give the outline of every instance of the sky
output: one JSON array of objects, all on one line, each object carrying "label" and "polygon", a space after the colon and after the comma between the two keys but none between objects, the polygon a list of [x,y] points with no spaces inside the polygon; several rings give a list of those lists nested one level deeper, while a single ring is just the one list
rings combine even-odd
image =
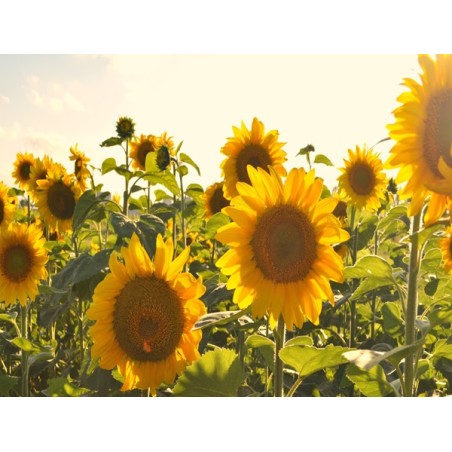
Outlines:
[{"label": "sky", "polygon": [[[254,116],[262,121],[267,130],[278,130],[288,158],[286,168],[305,165],[305,160],[296,155],[300,148],[312,143],[318,152],[328,156],[336,167],[317,166],[318,173],[332,189],[349,148],[366,144],[371,146],[387,136],[386,125],[393,122],[392,110],[398,105],[396,98],[404,90],[400,84],[404,77],[418,77],[417,55],[340,54],[298,55],[235,55],[175,54],[134,55],[90,54],[34,55],[10,54],[0,56],[0,152],[1,158],[0,179],[10,186],[14,183],[11,174],[17,153],[28,151],[37,156],[49,155],[70,169],[69,148],[75,144],[90,157],[93,165],[99,168],[106,157],[115,157],[118,163],[123,163],[124,155],[120,148],[102,148],[98,145],[105,139],[115,134],[115,123],[120,116],[130,116],[135,120],[137,134],[160,134],[165,131],[178,143],[183,140],[182,151],[190,155],[201,169],[201,177],[192,171],[188,181],[206,186],[221,179],[220,164],[224,157],[220,150],[232,133],[232,126],[239,126],[243,120],[249,129]],[[95,173],[96,183],[103,182],[106,190],[118,192],[118,176]],[[375,149],[385,159],[391,146],[390,142],[379,144]]]}]

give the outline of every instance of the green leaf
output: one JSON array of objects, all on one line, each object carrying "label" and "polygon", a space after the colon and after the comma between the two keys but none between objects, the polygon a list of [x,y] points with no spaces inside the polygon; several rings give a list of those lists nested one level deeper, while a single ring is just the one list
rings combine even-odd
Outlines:
[{"label": "green leaf", "polygon": [[22,350],[26,352],[40,352],[41,350],[39,347],[27,339],[22,337],[17,337],[13,339],[10,342]]},{"label": "green leaf", "polygon": [[102,175],[106,174],[111,171],[115,169],[117,166],[116,160],[113,158],[108,158],[103,161],[101,169],[102,173]]},{"label": "green leaf", "polygon": [[435,273],[441,267],[441,263],[442,257],[440,249],[435,248],[427,251],[422,259],[421,264],[421,269],[426,272]]},{"label": "green leaf", "polygon": [[184,153],[180,153],[179,156],[180,161],[181,161],[190,165],[197,171],[198,175],[201,175],[200,170],[198,166],[188,155]]},{"label": "green leaf", "polygon": [[369,371],[364,370],[352,364],[347,369],[346,375],[366,397],[382,397],[394,393],[394,389],[387,380],[383,368],[379,365],[375,366]]},{"label": "green leaf", "polygon": [[387,286],[393,284],[393,282],[389,282],[384,279],[379,279],[370,277],[361,281],[359,285],[350,298],[352,300],[360,299],[363,295],[371,291],[381,287]]},{"label": "green leaf", "polygon": [[179,165],[177,168],[177,172],[183,177],[187,175],[188,173],[188,167],[185,165]]},{"label": "green leaf", "polygon": [[334,165],[328,157],[323,154],[318,154],[315,156],[314,163],[323,164],[327,166],[334,166]]},{"label": "green leaf", "polygon": [[[0,314],[0,321],[5,321],[13,324],[16,325],[16,323],[15,318],[17,317],[17,313],[16,312],[12,312],[10,313]],[[14,314],[16,315],[13,315]]]},{"label": "green leaf", "polygon": [[231,222],[230,218],[226,215],[220,212],[219,212],[215,214],[208,220],[208,221],[206,225],[206,230],[205,235],[207,239],[213,239],[216,234],[219,228]]},{"label": "green leaf", "polygon": [[188,185],[185,191],[185,194],[190,197],[194,199],[199,198],[204,192],[204,190],[202,186],[198,184],[191,184],[189,185]]},{"label": "green leaf", "polygon": [[70,377],[58,377],[54,378],[50,378],[48,381],[48,388],[42,392],[49,397],[65,397],[67,396],[76,397],[82,396],[93,392],[88,389],[84,388],[79,388],[73,385]]},{"label": "green leaf", "polygon": [[345,268],[344,274],[346,279],[357,278],[361,278],[370,277],[385,280],[389,283],[393,283],[392,268],[387,261],[378,256],[372,255],[370,256],[365,256],[359,259],[354,266],[349,266]]},{"label": "green leaf", "polygon": [[385,302],[382,307],[381,310],[383,318],[383,327],[385,332],[390,335],[394,337],[400,335],[404,333],[404,324],[399,306],[399,304],[395,302]]},{"label": "green leaf", "polygon": [[50,360],[54,358],[54,354],[49,352],[42,352],[40,353],[34,354],[29,356],[28,359],[28,363],[29,367],[30,367],[39,362],[46,361]]},{"label": "green leaf", "polygon": [[439,325],[448,323],[452,323],[452,308],[447,306],[443,306],[443,307],[434,310],[429,313],[428,318],[430,322],[432,328]]},{"label": "green leaf", "polygon": [[114,146],[119,145],[126,139],[124,138],[114,137],[110,137],[102,142],[100,145],[102,147],[110,147]]},{"label": "green leaf", "polygon": [[19,377],[12,376],[6,375],[0,375],[0,396],[8,397],[13,389],[18,386],[19,382]]},{"label": "green leaf", "polygon": [[206,314],[199,319],[194,325],[193,330],[202,329],[216,325],[224,325],[233,321],[238,320],[242,318],[247,316],[251,309],[249,307],[239,311],[225,311],[210,313]]},{"label": "green leaf", "polygon": [[178,396],[205,397],[212,397],[227,396],[234,397],[238,395],[238,391],[243,379],[243,372],[238,355],[233,351],[226,349],[218,349],[205,353],[201,358],[186,368],[185,372],[180,376],[173,390],[174,395]]},{"label": "green leaf", "polygon": [[285,346],[280,352],[279,355],[283,362],[293,368],[298,372],[299,376],[303,378],[320,370],[330,367],[334,367],[347,362],[347,360],[343,357],[343,353],[349,350],[348,348],[340,347],[329,345],[325,348],[320,349],[312,346]]},{"label": "green leaf", "polygon": [[296,155],[298,156],[299,155],[301,156],[309,154],[311,152],[315,152],[315,148],[313,145],[309,144],[303,148],[302,147]]},{"label": "green leaf", "polygon": [[297,345],[300,346],[308,345],[309,346],[313,346],[313,341],[312,337],[308,336],[297,336],[285,342],[285,347],[293,346]]},{"label": "green leaf", "polygon": [[180,190],[174,175],[168,171],[161,171],[157,173],[155,172],[147,174],[143,179],[147,181],[152,185],[161,184],[170,191],[173,195],[178,196],[180,195]]},{"label": "green leaf", "polygon": [[432,361],[435,363],[441,358],[446,358],[450,360],[452,360],[452,336],[450,336],[446,339],[442,339],[438,340],[435,346],[433,353],[431,357]]},{"label": "green leaf", "polygon": [[254,335],[249,336],[245,342],[245,345],[250,348],[257,349],[262,355],[267,365],[272,372],[274,370],[275,348],[275,343],[270,339],[264,336],[256,334],[252,334]]}]

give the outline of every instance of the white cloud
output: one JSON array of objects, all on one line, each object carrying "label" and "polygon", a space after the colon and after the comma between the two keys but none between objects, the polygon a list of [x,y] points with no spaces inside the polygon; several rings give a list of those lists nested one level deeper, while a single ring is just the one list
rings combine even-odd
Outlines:
[{"label": "white cloud", "polygon": [[5,140],[14,140],[20,137],[23,128],[17,121],[11,125],[7,127],[1,127],[0,125],[0,139]]},{"label": "white cloud", "polygon": [[10,104],[10,100],[9,97],[8,97],[4,95],[0,95],[0,104]]}]

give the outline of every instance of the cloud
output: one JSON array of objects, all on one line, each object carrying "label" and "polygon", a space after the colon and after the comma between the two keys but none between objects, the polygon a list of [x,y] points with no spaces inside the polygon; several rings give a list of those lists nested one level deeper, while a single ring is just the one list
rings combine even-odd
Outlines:
[{"label": "cloud", "polygon": [[0,95],[0,104],[10,104],[10,100],[9,97],[8,97],[4,95]]},{"label": "cloud", "polygon": [[23,129],[21,125],[16,121],[11,125],[7,127],[1,127],[0,125],[0,139],[5,140],[14,140],[19,138],[21,134]]},{"label": "cloud", "polygon": [[65,87],[57,83],[41,83],[40,77],[32,75],[27,78],[27,95],[32,104],[40,108],[47,109],[56,112],[70,111],[81,112],[85,111],[84,105]]}]

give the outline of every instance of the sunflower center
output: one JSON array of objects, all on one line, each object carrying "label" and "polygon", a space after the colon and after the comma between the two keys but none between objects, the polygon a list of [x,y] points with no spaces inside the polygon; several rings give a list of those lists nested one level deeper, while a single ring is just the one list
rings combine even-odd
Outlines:
[{"label": "sunflower center", "polygon": [[76,201],[75,200],[74,194],[70,188],[66,186],[62,181],[58,181],[49,188],[48,193],[47,200],[48,206],[50,211],[56,218],[65,220],[72,218],[75,208]]},{"label": "sunflower center", "polygon": [[31,171],[31,163],[27,162],[23,162],[20,166],[19,168],[19,172],[22,180],[29,180]]},{"label": "sunflower center", "polygon": [[33,259],[28,248],[22,245],[15,245],[6,249],[6,251],[3,255],[3,261],[1,264],[2,271],[9,280],[15,282],[20,282],[26,279],[33,264]]},{"label": "sunflower center", "polygon": [[236,161],[236,169],[238,177],[238,181],[244,182],[250,184],[250,180],[247,171],[247,165],[251,165],[255,168],[262,168],[268,172],[268,166],[272,164],[272,161],[269,155],[267,150],[263,147],[259,145],[254,144],[250,144],[245,147],[239,154]]},{"label": "sunflower center", "polygon": [[347,216],[347,204],[343,201],[339,200],[338,203],[332,213],[333,213],[333,215],[339,219],[345,219]]},{"label": "sunflower center", "polygon": [[441,156],[448,166],[452,166],[452,157],[450,152],[452,141],[452,89],[446,89],[433,96],[430,100],[426,109],[425,130],[423,145],[424,156],[431,171],[438,177],[443,178],[438,169],[438,163]]},{"label": "sunflower center", "polygon": [[74,168],[74,174],[77,175],[80,173],[82,166],[83,163],[81,158],[77,158],[75,161]]},{"label": "sunflower center", "polygon": [[316,239],[313,225],[305,214],[292,206],[286,205],[280,205],[268,209],[258,220],[251,244],[257,267],[261,270],[265,278],[278,283],[289,283],[304,279],[309,273],[316,258]]},{"label": "sunflower center", "polygon": [[154,148],[153,144],[149,141],[143,141],[139,146],[137,150],[137,159],[140,164],[144,169],[146,165],[146,157],[149,152],[153,152]]},{"label": "sunflower center", "polygon": [[351,187],[356,194],[360,195],[369,195],[375,187],[376,180],[374,172],[370,166],[362,162],[358,162],[351,167],[349,171],[349,180]]},{"label": "sunflower center", "polygon": [[124,351],[132,358],[138,361],[161,361],[174,352],[182,336],[184,325],[184,315],[180,300],[176,293],[170,289],[165,281],[152,277],[141,277],[130,281],[123,289],[117,298],[113,323],[117,340]]},{"label": "sunflower center", "polygon": [[209,205],[210,209],[213,214],[220,212],[221,212],[222,208],[225,207],[229,206],[230,202],[225,197],[224,199],[223,191],[222,187],[216,188],[212,196],[209,201]]}]

